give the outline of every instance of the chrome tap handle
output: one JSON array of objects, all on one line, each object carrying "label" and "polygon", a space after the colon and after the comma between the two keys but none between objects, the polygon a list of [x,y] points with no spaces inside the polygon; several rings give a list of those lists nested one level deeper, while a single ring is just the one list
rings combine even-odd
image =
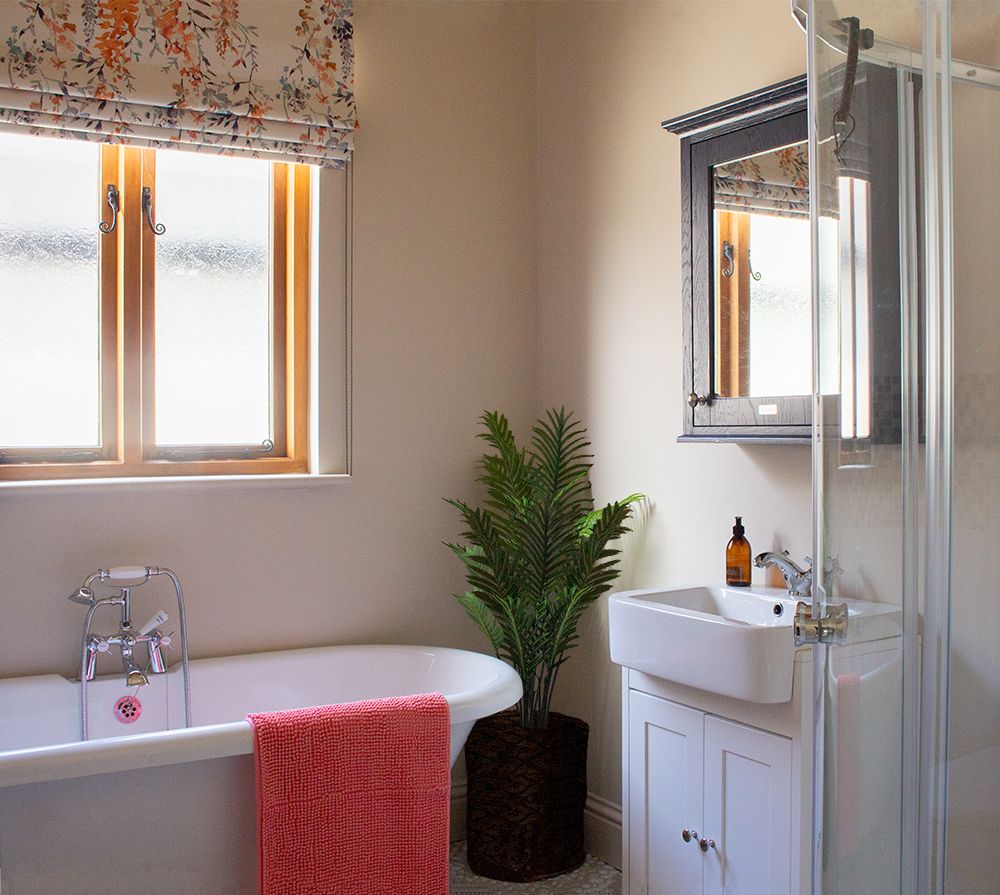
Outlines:
[{"label": "chrome tap handle", "polygon": [[88,640],[86,648],[87,659],[86,664],[85,679],[89,681],[93,680],[96,672],[96,661],[98,653],[107,653],[110,648],[109,640],[101,637],[93,636]]},{"label": "chrome tap handle", "polygon": [[85,680],[92,681],[95,675],[96,663],[96,658],[98,650],[96,643],[92,642],[87,646],[87,659],[85,676]]},{"label": "chrome tap handle", "polygon": [[145,624],[141,626],[138,632],[138,636],[141,637],[155,631],[168,620],[168,614],[163,610],[159,610],[156,614],[149,619]]},{"label": "chrome tap handle", "polygon": [[150,671],[156,674],[160,674],[166,672],[166,664],[163,658],[160,646],[163,640],[157,630],[148,640],[149,662]]},{"label": "chrome tap handle", "polygon": [[[831,581],[844,572],[843,568],[840,564],[838,558],[826,556],[823,567],[824,571],[824,576]],[[811,568],[813,564],[811,557],[806,557],[805,561]]]}]

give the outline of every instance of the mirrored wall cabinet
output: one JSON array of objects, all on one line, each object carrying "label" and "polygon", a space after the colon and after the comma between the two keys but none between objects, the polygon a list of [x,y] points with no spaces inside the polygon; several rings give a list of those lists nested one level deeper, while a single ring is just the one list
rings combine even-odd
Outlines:
[{"label": "mirrored wall cabinet", "polygon": [[684,364],[684,428],[680,441],[808,442],[811,430],[812,334],[810,295],[810,235],[806,101],[805,75],[662,123],[665,129],[681,137]]},{"label": "mirrored wall cabinet", "polygon": [[[684,426],[680,441],[807,443],[811,436],[813,357],[806,97],[806,78],[801,76],[663,123],[664,128],[681,137],[684,364],[683,399]],[[835,135],[819,142],[820,166],[835,173],[814,202],[819,229],[837,237],[825,239],[819,264],[827,270],[817,312],[823,324],[819,368],[825,427],[835,428],[841,444],[841,465],[868,465],[874,444],[899,444],[901,436],[901,334],[903,295],[917,342],[922,340],[922,286],[911,255],[916,236],[907,239],[912,251],[901,254],[899,191],[901,147],[897,110],[901,88],[895,71],[861,62],[841,65],[823,87],[839,98],[833,122],[822,122],[821,132]],[[919,174],[911,164],[914,191],[920,191]],[[912,102],[919,104],[920,83],[914,82]]]}]

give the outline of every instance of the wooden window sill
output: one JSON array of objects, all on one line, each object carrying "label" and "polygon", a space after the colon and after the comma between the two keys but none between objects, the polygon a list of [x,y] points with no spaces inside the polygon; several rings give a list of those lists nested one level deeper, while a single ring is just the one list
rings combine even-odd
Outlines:
[{"label": "wooden window sill", "polygon": [[0,495],[26,494],[30,493],[63,494],[69,493],[94,494],[152,489],[158,491],[196,489],[200,491],[216,488],[227,490],[284,489],[300,489],[345,484],[351,480],[351,475],[343,473],[269,473],[237,474],[101,477],[103,478],[8,480],[0,481]]}]

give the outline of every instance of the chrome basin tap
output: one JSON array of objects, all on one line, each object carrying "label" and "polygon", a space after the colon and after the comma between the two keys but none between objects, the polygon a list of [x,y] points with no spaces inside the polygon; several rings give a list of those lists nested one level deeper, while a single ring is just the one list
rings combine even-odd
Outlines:
[{"label": "chrome basin tap", "polygon": [[[789,556],[786,550],[781,553],[767,552],[759,554],[754,560],[754,566],[758,568],[766,568],[774,565],[781,573],[785,581],[789,595],[795,597],[810,595],[813,573],[811,568],[802,569]],[[805,562],[809,563],[808,557]]]}]

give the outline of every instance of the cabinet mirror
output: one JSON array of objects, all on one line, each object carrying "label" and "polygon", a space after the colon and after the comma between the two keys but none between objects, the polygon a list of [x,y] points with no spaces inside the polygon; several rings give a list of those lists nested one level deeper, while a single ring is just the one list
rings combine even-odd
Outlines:
[{"label": "cabinet mirror", "polygon": [[713,394],[727,398],[810,394],[811,386],[810,244],[807,143],[803,141],[712,166],[714,249],[711,260],[714,297]]}]

